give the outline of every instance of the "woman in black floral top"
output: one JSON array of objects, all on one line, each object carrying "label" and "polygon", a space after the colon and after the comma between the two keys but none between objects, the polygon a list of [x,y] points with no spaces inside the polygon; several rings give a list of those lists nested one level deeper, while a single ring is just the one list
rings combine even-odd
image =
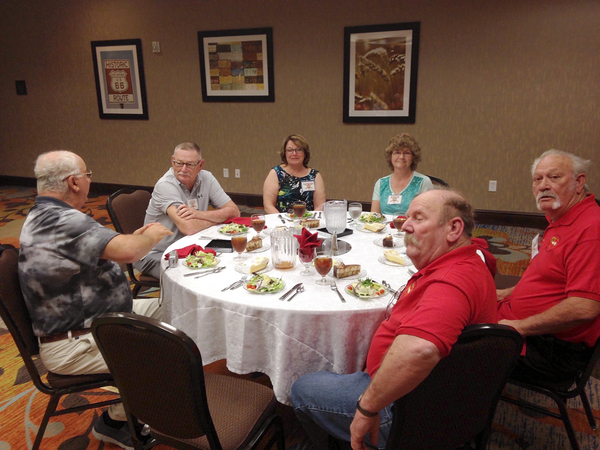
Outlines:
[{"label": "woman in black floral top", "polygon": [[265,181],[263,189],[263,202],[266,213],[288,212],[292,207],[293,203],[300,200],[305,201],[307,210],[321,210],[326,199],[324,183],[320,172],[307,166],[310,159],[310,150],[307,140],[299,135],[289,135],[284,141],[280,151],[282,164],[273,168],[269,173]]}]

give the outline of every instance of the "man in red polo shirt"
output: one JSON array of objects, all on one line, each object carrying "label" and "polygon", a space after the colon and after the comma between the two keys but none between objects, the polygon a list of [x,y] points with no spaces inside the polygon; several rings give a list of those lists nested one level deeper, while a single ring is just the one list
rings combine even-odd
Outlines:
[{"label": "man in red polo shirt", "polygon": [[392,419],[391,404],[420,384],[443,357],[448,354],[465,326],[470,324],[496,322],[496,292],[491,274],[477,252],[478,247],[470,241],[471,232],[474,226],[472,206],[457,193],[447,190],[431,190],[417,196],[411,203],[407,213],[408,219],[403,226],[408,254],[418,271],[409,281],[388,318],[383,321],[372,340],[367,359],[367,371],[350,374],[319,372],[300,377],[292,387],[292,402],[296,413],[316,449],[327,449],[328,435],[352,443],[353,449],[366,449],[367,441],[383,450],[390,432]]},{"label": "man in red polo shirt", "polygon": [[512,376],[517,379],[541,382],[548,381],[570,386],[578,372],[582,370],[600,333],[600,209],[593,194],[588,193],[586,185],[586,170],[590,162],[569,153],[557,150],[549,150],[536,159],[532,167],[533,191],[538,209],[544,212],[549,223],[542,239],[534,242],[531,264],[515,287],[498,291],[498,315],[501,323],[512,326],[527,338],[524,352]]}]

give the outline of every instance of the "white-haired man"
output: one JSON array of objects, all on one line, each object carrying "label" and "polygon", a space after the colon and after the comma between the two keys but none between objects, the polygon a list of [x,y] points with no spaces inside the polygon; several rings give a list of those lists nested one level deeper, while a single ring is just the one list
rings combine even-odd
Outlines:
[{"label": "white-haired man", "polygon": [[[145,223],[159,222],[172,231],[173,235],[163,240],[144,258],[133,265],[141,272],[159,278],[160,274],[160,260],[167,247],[184,236],[194,234],[209,227],[240,215],[239,209],[221,187],[217,180],[210,172],[202,170],[205,162],[202,158],[201,151],[197,144],[190,142],[184,142],[175,147],[171,160],[172,167],[159,179],[154,188],[151,200],[146,212]],[[209,205],[214,206],[214,210],[208,210]]]},{"label": "white-haired man", "polygon": [[[61,150],[42,154],[38,158],[34,169],[37,180],[38,196],[26,219],[20,236],[19,277],[22,290],[32,322],[34,333],[39,339],[41,359],[48,370],[63,375],[108,373],[108,369],[90,331],[92,319],[108,312],[134,312],[160,319],[160,310],[157,299],[132,300],[130,286],[119,264],[137,261],[162,239],[172,233],[162,225],[155,223],[146,225],[130,235],[123,235],[101,225],[80,211],[87,199],[90,187],[92,174],[81,157],[72,152]],[[124,448],[133,448],[122,403],[110,407],[95,423],[93,433],[99,440],[114,443]]]},{"label": "white-haired man", "polygon": [[541,240],[535,243],[531,263],[515,287],[498,291],[498,314],[500,322],[515,327],[526,339],[525,349],[512,376],[518,379],[563,384],[568,388],[588,359],[593,346],[600,335],[600,209],[593,194],[587,192],[586,181],[586,170],[590,162],[570,153],[557,150],[549,150],[536,159],[532,166],[533,192],[538,208],[545,213],[549,224]]}]

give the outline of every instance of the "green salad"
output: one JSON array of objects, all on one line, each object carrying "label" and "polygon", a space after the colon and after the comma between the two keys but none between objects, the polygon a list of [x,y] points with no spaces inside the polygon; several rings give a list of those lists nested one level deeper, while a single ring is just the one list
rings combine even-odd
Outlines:
[{"label": "green salad", "polygon": [[249,291],[259,293],[270,293],[275,292],[283,288],[285,284],[281,278],[272,278],[267,275],[263,274],[255,274],[247,283],[245,288]]},{"label": "green salad", "polygon": [[[303,218],[308,218],[313,217],[314,213],[315,212],[311,212],[307,211],[303,214]],[[288,214],[290,219],[294,219],[297,217],[292,213],[290,213]]]},{"label": "green salad", "polygon": [[186,265],[190,268],[194,269],[213,266],[217,263],[215,256],[211,253],[207,253],[200,251],[198,251],[193,254],[190,254],[186,259]]},{"label": "green salad", "polygon": [[372,213],[366,213],[361,215],[359,219],[359,221],[367,223],[379,223],[384,222],[385,218],[382,214],[374,212]]},{"label": "green salad", "polygon": [[351,293],[359,297],[364,298],[371,298],[380,296],[386,294],[387,290],[383,285],[369,278],[363,280],[359,280],[348,285],[346,289]]},{"label": "green salad", "polygon": [[219,229],[219,232],[223,234],[231,234],[229,235],[243,233],[248,232],[249,228],[248,226],[234,223],[230,223],[225,225]]}]

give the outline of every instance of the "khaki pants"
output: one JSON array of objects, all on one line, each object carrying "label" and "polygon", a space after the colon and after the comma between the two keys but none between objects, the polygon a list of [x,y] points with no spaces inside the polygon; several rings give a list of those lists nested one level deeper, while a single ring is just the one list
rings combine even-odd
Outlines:
[{"label": "khaki pants", "polygon": [[[81,336],[44,344],[40,344],[40,356],[47,370],[62,375],[75,375],[109,373],[108,368],[96,344],[92,334],[89,333]],[[147,299],[133,299],[133,309],[134,313],[161,320],[162,316],[162,311],[158,303],[159,298],[149,298]],[[109,406],[108,414],[113,420],[127,420],[122,403]]]}]

